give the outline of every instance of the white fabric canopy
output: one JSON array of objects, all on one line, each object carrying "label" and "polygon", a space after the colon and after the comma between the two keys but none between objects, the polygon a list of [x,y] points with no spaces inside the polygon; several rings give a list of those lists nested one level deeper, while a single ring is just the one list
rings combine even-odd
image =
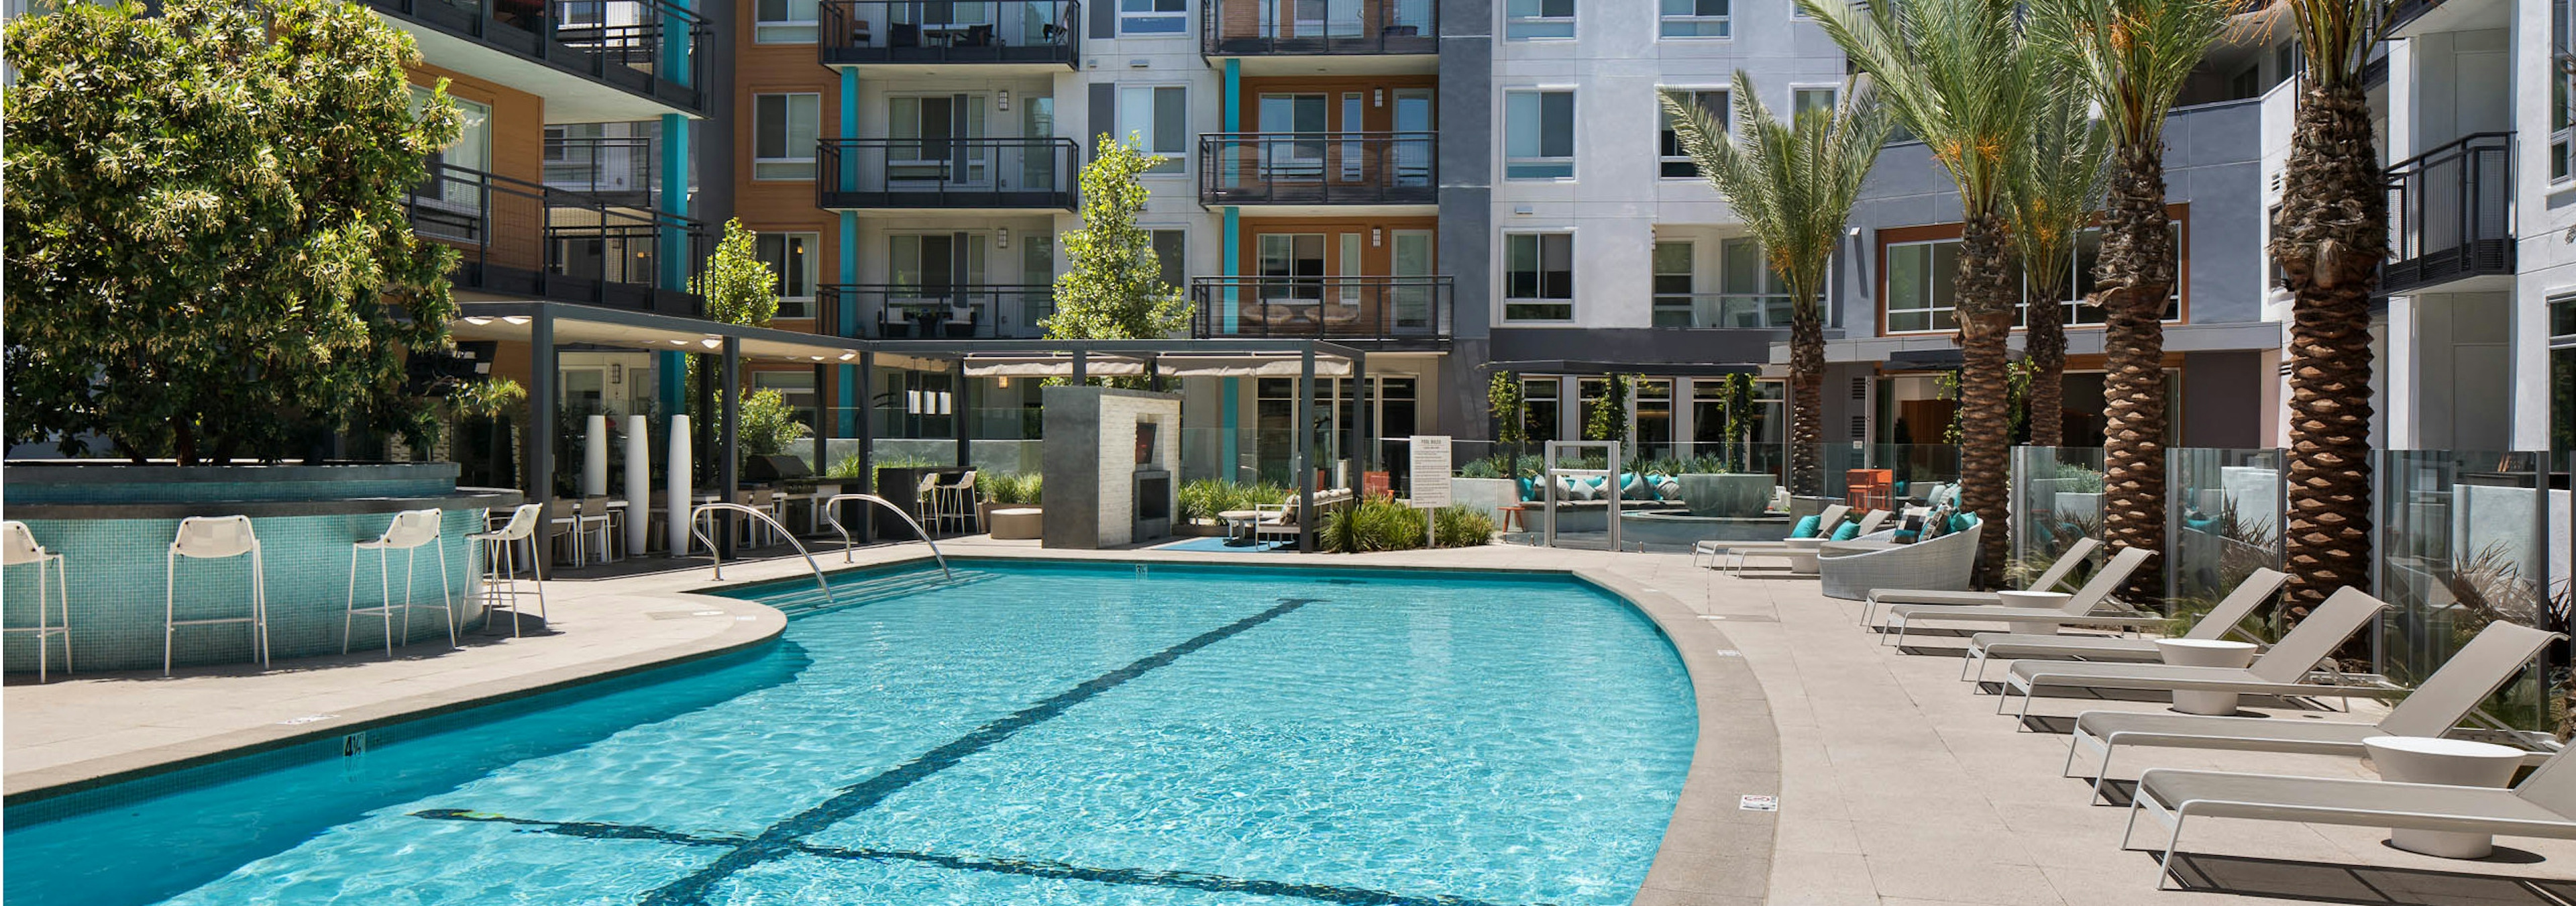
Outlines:
[{"label": "white fabric canopy", "polygon": [[[970,355],[963,360],[963,373],[969,377],[1070,377],[1073,373],[1073,357],[1069,355],[1016,356],[1008,355]],[[1086,359],[1085,371],[1088,376],[1099,377],[1143,376],[1146,372],[1145,363],[1138,359],[1094,354]]]},{"label": "white fabric canopy", "polygon": [[[1164,355],[1157,360],[1160,373],[1174,377],[1296,377],[1302,373],[1302,357],[1297,355]],[[1317,377],[1344,377],[1352,374],[1353,366],[1349,359],[1337,356],[1317,355],[1315,361]]]}]

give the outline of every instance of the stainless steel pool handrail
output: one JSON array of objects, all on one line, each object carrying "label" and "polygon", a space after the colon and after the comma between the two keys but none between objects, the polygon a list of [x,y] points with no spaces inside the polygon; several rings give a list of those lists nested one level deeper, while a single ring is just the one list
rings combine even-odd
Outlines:
[{"label": "stainless steel pool handrail", "polygon": [[808,564],[818,586],[825,596],[828,604],[836,604],[827,580],[810,554],[787,528],[765,512],[748,506],[726,502],[698,504],[691,512],[690,530],[710,551],[715,579],[721,581],[721,549],[709,535],[700,530],[700,524],[712,512],[718,510],[739,511],[766,522],[795,547]]},{"label": "stainless steel pool handrail", "polygon": [[888,509],[904,520],[930,548],[946,579],[955,578],[935,542],[909,512],[877,495],[860,493],[846,493],[829,496],[822,503],[824,518],[840,535],[844,543],[845,562],[854,562],[852,551],[855,541],[847,529],[837,518],[837,504],[848,500],[859,500],[872,502]]}]

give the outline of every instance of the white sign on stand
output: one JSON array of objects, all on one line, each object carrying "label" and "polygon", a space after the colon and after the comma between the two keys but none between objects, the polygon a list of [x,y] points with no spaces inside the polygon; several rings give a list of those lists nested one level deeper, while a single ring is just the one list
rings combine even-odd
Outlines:
[{"label": "white sign on stand", "polygon": [[1452,456],[1451,437],[1438,435],[1416,435],[1410,437],[1410,485],[1411,505],[1418,508],[1436,509],[1450,505],[1452,498]]}]

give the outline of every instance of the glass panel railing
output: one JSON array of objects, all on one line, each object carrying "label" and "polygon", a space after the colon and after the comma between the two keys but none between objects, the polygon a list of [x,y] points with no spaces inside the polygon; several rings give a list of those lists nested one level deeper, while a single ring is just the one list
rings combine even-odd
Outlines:
[{"label": "glass panel railing", "polygon": [[2081,538],[2102,538],[2103,451],[2098,448],[2020,446],[2010,452],[2012,479],[2010,500],[2013,561],[2004,572],[2017,585],[2044,570]]},{"label": "glass panel railing", "polygon": [[[2283,460],[2279,449],[2173,448],[2167,449],[2167,539],[2164,562],[2167,611],[2185,623],[2212,608],[2256,569],[2282,567],[2282,530]],[[2263,639],[2275,636],[2267,625],[2247,628]]]},{"label": "glass panel railing", "polygon": [[[2377,557],[2376,591],[2392,608],[2381,620],[2374,658],[2376,669],[2401,683],[2419,682],[2447,660],[2481,627],[2496,620],[2550,627],[2555,620],[2546,600],[2550,503],[2545,452],[2392,450],[2375,453]],[[2489,700],[2487,711],[2518,728],[2541,729],[2555,724],[2555,710],[2535,671]]]}]

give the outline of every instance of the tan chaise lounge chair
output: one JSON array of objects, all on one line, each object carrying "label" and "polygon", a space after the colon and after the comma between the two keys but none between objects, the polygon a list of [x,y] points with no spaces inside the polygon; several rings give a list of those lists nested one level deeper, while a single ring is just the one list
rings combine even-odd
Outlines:
[{"label": "tan chaise lounge chair", "polygon": [[2139,815],[2147,815],[2170,830],[2160,857],[2159,889],[2165,889],[2185,820],[2197,816],[2576,840],[2576,760],[2563,750],[2511,789],[2161,769],[2149,770],[2142,776],[2121,846],[2129,851]]},{"label": "tan chaise lounge chair", "polygon": [[1908,629],[1921,623],[1948,622],[2047,624],[2059,626],[2119,629],[2164,622],[2163,615],[2125,609],[2110,613],[2097,613],[2104,604],[2112,603],[2110,596],[2155,552],[2141,547],[2122,550],[2061,606],[2051,608],[2011,607],[1999,605],[1973,606],[1910,603],[1890,605],[1884,628],[1894,630],[1894,645],[1901,647]]},{"label": "tan chaise lounge chair", "polygon": [[[1707,555],[1712,558],[1707,565],[1715,569],[1717,554],[1767,550],[1782,550],[1788,547],[1788,539],[1778,540],[1751,540],[1739,541],[1705,540],[1694,543],[1693,551],[1694,564],[1698,565],[1700,556]],[[1826,507],[1817,514],[1819,518],[1817,539],[1829,537],[1849,513],[1849,506],[1836,504]]]},{"label": "tan chaise lounge chair", "polygon": [[[1866,598],[1860,621],[1865,625],[1874,617],[1879,606],[1897,604],[1927,604],[1961,606],[2001,605],[2002,600],[1995,592],[1930,590],[1926,589],[1877,589]],[[2075,567],[2085,562],[2101,544],[2096,539],[2082,538],[2075,543],[2028,586],[2029,591],[2053,591],[2065,580]]]},{"label": "tan chaise lounge chair", "polygon": [[2363,755],[2365,738],[2380,736],[2440,737],[2449,735],[2480,702],[2511,679],[2559,634],[2509,623],[2490,623],[2377,723],[2180,714],[2172,712],[2090,711],[2078,715],[2062,775],[2071,777],[2077,752],[2087,750],[2100,754],[2093,791],[2099,799],[2115,748],[2124,745],[2321,754]]},{"label": "tan chaise lounge chair", "polygon": [[2353,635],[2389,605],[2349,586],[2336,592],[2326,603],[2245,668],[2198,667],[2155,664],[2013,661],[2004,679],[2005,688],[1998,696],[1997,714],[2001,714],[2015,693],[2022,697],[2020,717],[2026,721],[2036,688],[2041,686],[2172,691],[2197,691],[2297,697],[2380,697],[2403,691],[2382,681],[2369,684],[2320,683],[2310,681],[2312,670],[2345,640]]},{"label": "tan chaise lounge chair", "polygon": [[[2124,662],[2158,662],[2161,656],[2153,638],[2088,635],[2063,635],[2005,632],[1986,632],[1974,635],[1963,658],[1962,681],[1982,680],[1988,659]],[[2193,625],[2181,638],[2217,640],[2236,630],[2241,621],[2276,594],[2287,577],[2283,572],[2258,567],[2238,587]]]}]

